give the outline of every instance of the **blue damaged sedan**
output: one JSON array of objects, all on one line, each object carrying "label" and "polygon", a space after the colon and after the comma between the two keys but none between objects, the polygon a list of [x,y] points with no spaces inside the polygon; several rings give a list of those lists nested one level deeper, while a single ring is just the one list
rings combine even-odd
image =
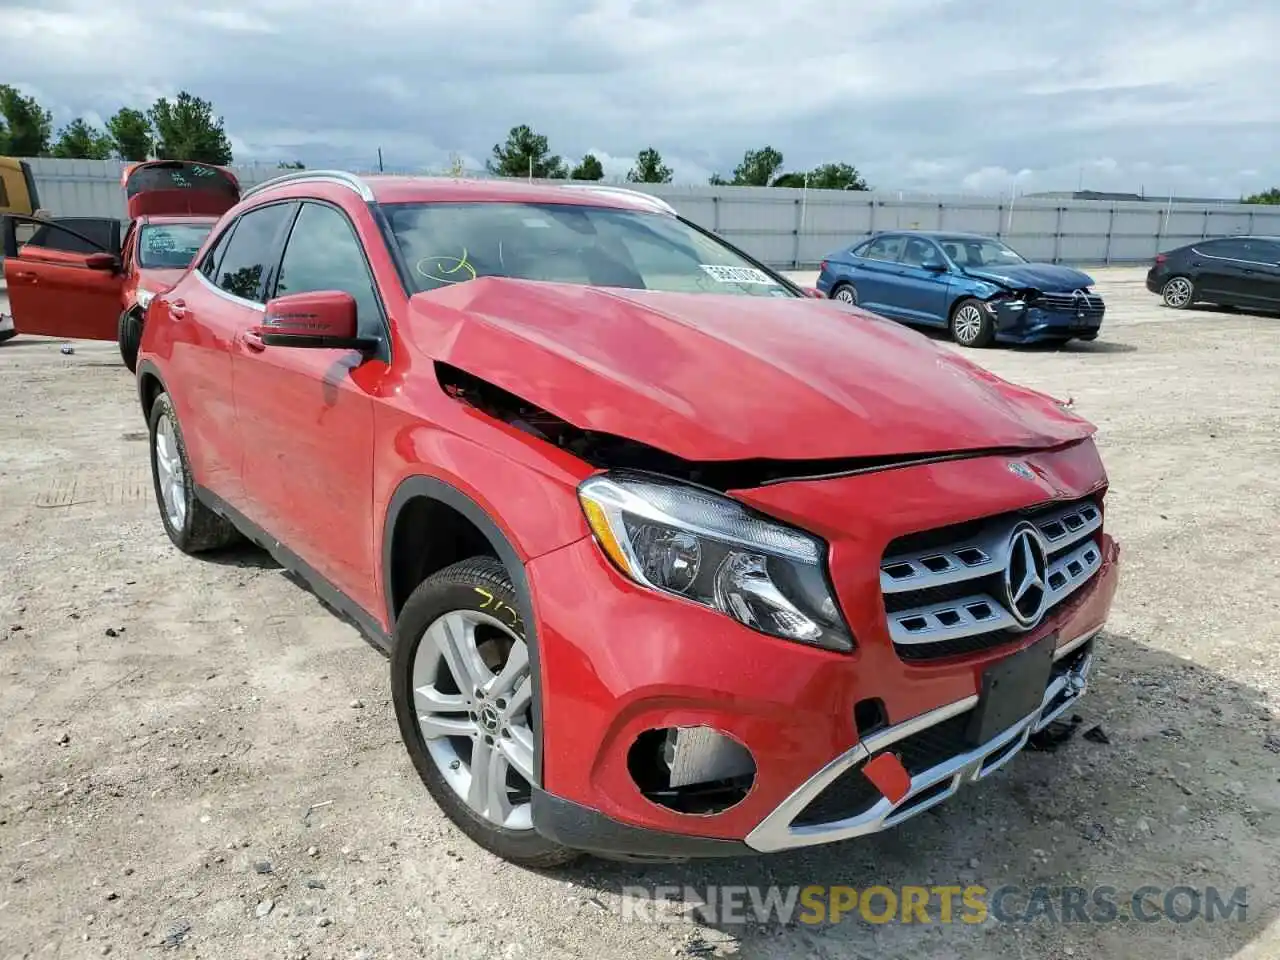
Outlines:
[{"label": "blue damaged sedan", "polygon": [[886,231],[826,256],[816,286],[826,296],[904,323],[948,329],[955,342],[965,347],[985,347],[994,342],[1020,344],[1049,341],[1092,340],[1097,338],[1106,308],[1102,298],[1092,289],[1093,279],[1087,274],[1061,265],[1029,262],[1002,241],[977,235],[941,232]]}]

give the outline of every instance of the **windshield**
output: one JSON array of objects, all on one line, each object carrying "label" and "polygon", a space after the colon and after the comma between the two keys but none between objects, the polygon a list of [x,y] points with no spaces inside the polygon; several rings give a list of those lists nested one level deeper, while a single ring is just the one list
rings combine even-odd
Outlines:
[{"label": "windshield", "polygon": [[404,254],[417,289],[424,291],[485,276],[670,292],[786,297],[798,296],[779,277],[756,266],[715,240],[668,215],[580,205],[483,202],[463,203],[392,204],[384,207],[392,230]]},{"label": "windshield", "polygon": [[1023,257],[1006,245],[996,240],[959,237],[941,238],[944,250],[949,258],[957,265],[963,267],[1005,266],[1027,262]]},{"label": "windshield", "polygon": [[155,224],[142,227],[138,244],[138,264],[144,268],[160,268],[183,269],[188,266],[202,245],[213,224]]}]

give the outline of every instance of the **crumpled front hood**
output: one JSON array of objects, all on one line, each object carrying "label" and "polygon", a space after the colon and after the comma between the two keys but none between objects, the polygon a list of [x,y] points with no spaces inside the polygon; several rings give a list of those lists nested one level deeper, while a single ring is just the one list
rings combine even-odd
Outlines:
[{"label": "crumpled front hood", "polygon": [[1044,448],[1090,436],[1093,425],[1063,410],[1052,398],[1006,382],[919,334],[894,323],[824,301],[611,289],[497,278],[483,278],[413,296],[407,334],[422,353],[475,375],[581,428],[628,438],[692,461],[881,457],[1000,448]]},{"label": "crumpled front hood", "polygon": [[1075,269],[1055,264],[1038,263],[1003,265],[986,269],[966,267],[965,272],[970,276],[995,282],[1014,288],[1033,288],[1046,292],[1070,292],[1093,285],[1094,281],[1091,276]]}]

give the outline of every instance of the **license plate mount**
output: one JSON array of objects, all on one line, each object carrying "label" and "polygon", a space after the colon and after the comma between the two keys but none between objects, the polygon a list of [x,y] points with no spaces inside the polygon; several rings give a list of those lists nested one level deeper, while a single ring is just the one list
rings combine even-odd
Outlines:
[{"label": "license plate mount", "polygon": [[1041,705],[1051,672],[1053,653],[1057,644],[1057,633],[1052,633],[1025,649],[996,663],[983,673],[978,703],[971,716],[966,732],[967,741],[974,746],[984,744],[1014,724],[1024,719]]}]

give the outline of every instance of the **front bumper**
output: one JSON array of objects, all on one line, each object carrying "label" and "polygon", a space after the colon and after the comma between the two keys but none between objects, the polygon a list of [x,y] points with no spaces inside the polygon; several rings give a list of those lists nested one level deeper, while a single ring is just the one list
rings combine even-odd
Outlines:
[{"label": "front bumper", "polygon": [[1044,309],[1030,304],[1018,308],[1002,302],[993,303],[996,331],[996,340],[1001,343],[1022,344],[1077,338],[1092,339],[1098,335],[1105,315],[1105,307],[1085,313]]},{"label": "front bumper", "polygon": [[838,780],[902,741],[935,733],[941,725],[972,710],[979,700],[975,694],[871,735],[811,777],[746,837],[746,844],[755,851],[768,852],[851,839],[889,829],[953,796],[964,784],[984,779],[1011,760],[1028,742],[1032,734],[1042,731],[1082,697],[1087,687],[1087,680],[1093,661],[1092,643],[1100,627],[1057,647],[1055,666],[1038,709],[979,746],[960,750],[913,774],[908,794],[895,803],[884,796],[856,814],[828,822],[795,826],[792,822]]},{"label": "front bumper", "polygon": [[[797,833],[788,814],[805,798],[884,747],[887,733],[918,730],[972,707],[987,668],[1055,633],[1061,663],[1102,628],[1118,582],[1118,546],[1100,531],[1098,566],[1085,583],[1035,629],[995,647],[922,661],[905,660],[890,636],[877,570],[887,545],[903,534],[1094,492],[1103,473],[1091,444],[1026,456],[1039,480],[1013,473],[1006,458],[991,457],[743,491],[739,497],[771,516],[800,523],[800,514],[824,519],[813,529],[832,545],[831,577],[858,645],[853,653],[831,652],[765,636],[709,609],[640,588],[616,572],[589,538],[532,559],[526,566],[537,624],[542,693],[540,701],[542,795],[534,794],[534,827],[570,847],[629,856],[705,856],[781,849],[836,840],[894,826],[913,812],[906,805],[938,802],[973,775],[967,746],[936,757],[954,768],[913,767],[911,791],[902,803],[881,809],[855,808],[853,824],[845,813],[821,822],[810,813]],[[644,794],[628,763],[631,749],[653,730],[707,726],[747,748],[754,762],[755,776],[745,797],[717,812],[680,812]],[[1033,716],[1013,725],[992,749],[1015,754],[1035,727],[1056,712],[1064,690],[1053,690]],[[859,735],[858,707],[875,700],[883,707],[882,732]],[[854,523],[848,513],[856,504],[894,505],[860,510]],[[985,775],[996,767],[980,750]],[[952,777],[951,786],[938,787],[939,776]],[[1070,680],[1072,703],[1081,691]]]}]

